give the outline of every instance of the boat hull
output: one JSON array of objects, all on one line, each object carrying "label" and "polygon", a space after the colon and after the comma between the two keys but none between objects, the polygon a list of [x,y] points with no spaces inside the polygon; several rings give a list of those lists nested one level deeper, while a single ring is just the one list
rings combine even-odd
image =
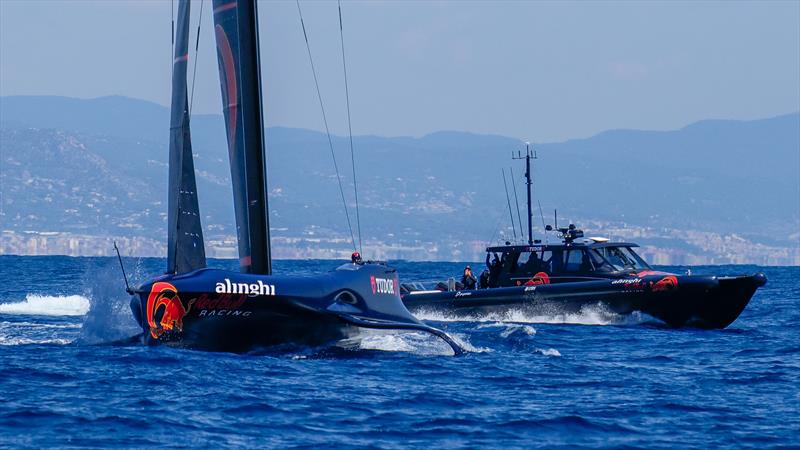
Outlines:
[{"label": "boat hull", "polygon": [[142,329],[145,342],[152,344],[164,344],[213,351],[245,352],[254,349],[285,345],[319,346],[354,336],[360,327],[428,329],[411,315],[400,302],[396,271],[383,265],[373,264],[359,265],[347,264],[333,271],[315,276],[263,276],[211,269],[203,269],[180,275],[164,275],[139,288],[131,301],[131,310]]},{"label": "boat hull", "polygon": [[673,327],[689,326],[714,329],[727,327],[739,316],[749,302],[757,288],[766,284],[766,277],[762,274],[732,277],[702,276],[684,276],[660,273],[629,278],[613,279],[590,279],[547,284],[463,291],[433,291],[411,292],[403,295],[403,302],[412,313],[427,311],[438,311],[457,316],[470,317],[492,314],[504,314],[511,311],[522,311],[537,315],[578,313],[585,307],[600,304],[613,313],[625,315],[639,311],[654,317]]},{"label": "boat hull", "polygon": [[[163,331],[153,331],[147,321],[141,323],[145,342],[149,344],[161,344],[207,351],[242,352],[285,345],[300,346],[319,346],[354,336],[358,333],[358,329],[344,322],[334,315],[320,311],[296,307],[292,299],[278,298],[272,299],[271,306],[266,302],[252,299],[241,306],[230,309],[226,307],[207,309],[190,309],[182,319],[182,326]],[[229,302],[228,298],[207,292],[190,293],[188,297],[207,298],[211,302]],[[142,301],[138,297],[132,301],[132,308],[141,308]],[[162,322],[163,312],[157,311],[156,323]]]}]

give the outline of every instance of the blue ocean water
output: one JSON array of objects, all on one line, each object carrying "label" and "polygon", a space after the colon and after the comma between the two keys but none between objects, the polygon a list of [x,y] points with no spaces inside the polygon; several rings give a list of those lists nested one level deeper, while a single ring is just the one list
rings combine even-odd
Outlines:
[{"label": "blue ocean water", "polygon": [[[0,256],[0,447],[152,447],[311,447],[326,446],[367,448],[444,447],[760,447],[800,446],[800,340],[796,334],[800,316],[800,268],[692,267],[695,273],[736,273],[765,271],[770,282],[758,292],[740,318],[726,330],[668,329],[646,316],[619,317],[599,309],[568,316],[526,317],[523,313],[458,322],[435,316],[420,318],[454,335],[472,350],[462,357],[452,357],[442,343],[414,333],[370,333],[362,339],[359,350],[295,349],[283,353],[221,354],[160,347],[102,345],[137,333],[116,261],[108,258],[28,257]],[[463,264],[397,262],[403,279],[426,280],[459,273]],[[335,267],[334,261],[277,261],[276,272],[295,273],[323,271]],[[163,269],[163,259],[126,259],[133,280],[142,281]],[[215,260],[212,266],[232,268],[234,262]]]}]

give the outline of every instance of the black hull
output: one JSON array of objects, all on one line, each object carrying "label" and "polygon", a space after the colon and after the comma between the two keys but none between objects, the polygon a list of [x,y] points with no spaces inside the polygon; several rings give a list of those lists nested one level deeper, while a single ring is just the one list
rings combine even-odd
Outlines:
[{"label": "black hull", "polygon": [[[282,301],[286,307],[269,310],[250,311],[247,317],[236,316],[230,317],[223,316],[213,317],[188,316],[184,318],[183,329],[179,332],[167,332],[157,338],[145,332],[145,339],[148,344],[160,344],[206,351],[242,353],[255,350],[286,346],[299,347],[314,347],[332,344],[340,340],[353,337],[358,334],[358,328],[345,322],[333,314],[316,312],[290,307]],[[223,314],[234,313],[222,310]]]},{"label": "black hull", "polygon": [[400,300],[396,270],[378,264],[346,264],[333,271],[318,276],[274,276],[254,275],[210,269],[202,269],[182,275],[165,275],[141,287],[131,301],[131,309],[143,332],[145,343],[163,344],[207,351],[244,352],[278,346],[324,346],[355,336],[361,328],[416,330],[431,333],[446,341],[458,355],[463,350],[446,335],[420,322],[409,313]]},{"label": "black hull", "polygon": [[761,273],[750,276],[728,277],[700,276],[651,276],[629,279],[598,279],[550,284],[464,291],[435,291],[413,292],[403,295],[403,302],[412,313],[427,311],[438,311],[456,317],[473,317],[488,314],[505,314],[511,311],[522,311],[540,315],[580,313],[585,307],[600,304],[613,313],[624,315],[640,312],[650,315],[673,327],[688,326],[711,329],[725,328],[735,321],[748,304],[757,288],[766,284],[766,277]]}]

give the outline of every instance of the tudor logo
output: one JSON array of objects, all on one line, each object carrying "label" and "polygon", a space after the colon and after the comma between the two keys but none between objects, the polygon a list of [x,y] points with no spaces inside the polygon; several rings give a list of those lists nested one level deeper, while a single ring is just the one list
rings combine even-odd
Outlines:
[{"label": "tudor logo", "polygon": [[370,282],[373,294],[388,294],[395,295],[395,284],[393,279],[379,278],[371,275]]},{"label": "tudor logo", "polygon": [[244,294],[252,297],[261,295],[262,296],[275,296],[275,285],[265,284],[260,280],[256,283],[240,283],[232,282],[227,278],[222,282],[216,282],[215,292],[219,294]]}]

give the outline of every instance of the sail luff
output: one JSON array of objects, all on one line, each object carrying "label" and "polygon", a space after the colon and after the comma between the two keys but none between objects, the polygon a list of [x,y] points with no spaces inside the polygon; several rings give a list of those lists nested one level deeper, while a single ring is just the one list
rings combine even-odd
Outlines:
[{"label": "sail luff", "polygon": [[241,270],[246,273],[271,274],[271,262],[266,183],[266,169],[258,38],[256,0],[214,0],[213,5],[224,119],[227,133],[237,230],[238,245]]},{"label": "sail luff", "polygon": [[187,77],[190,9],[190,0],[180,0],[179,4],[173,64],[169,160],[167,273],[183,273],[205,267],[206,263],[193,160],[189,122]]}]

